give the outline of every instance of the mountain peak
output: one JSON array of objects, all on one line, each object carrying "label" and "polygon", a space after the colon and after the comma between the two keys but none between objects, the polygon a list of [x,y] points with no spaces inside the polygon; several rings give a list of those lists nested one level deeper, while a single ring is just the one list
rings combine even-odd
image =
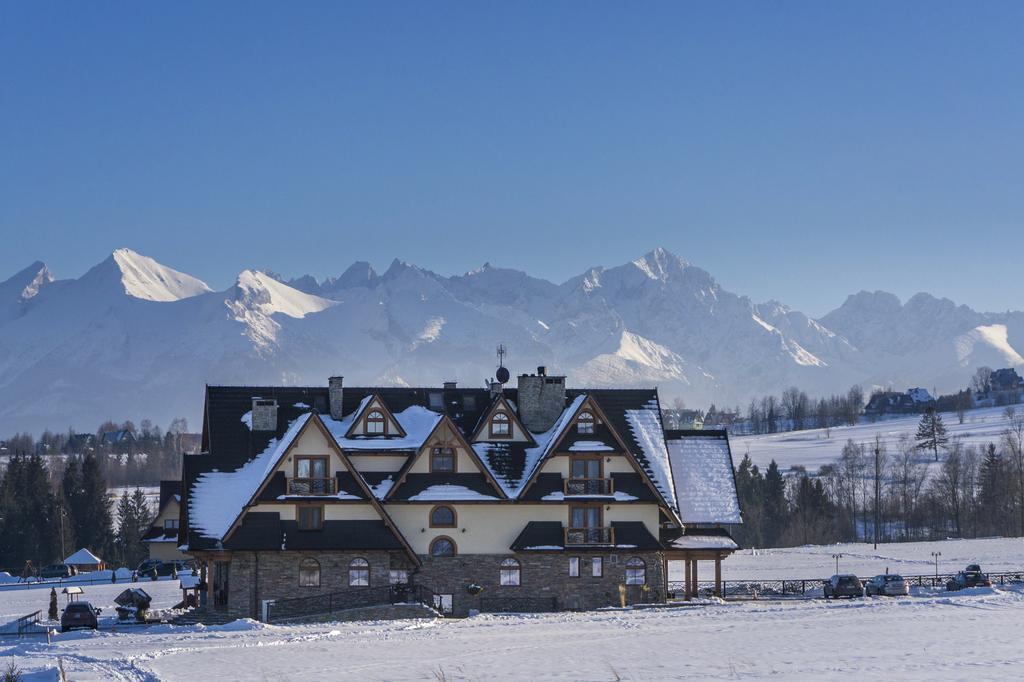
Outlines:
[{"label": "mountain peak", "polygon": [[53,277],[46,265],[41,261],[35,261],[6,280],[0,283],[0,290],[4,291],[4,296],[9,297],[8,291],[19,301],[26,301],[36,296],[42,287],[54,281]]},{"label": "mountain peak", "polygon": [[93,272],[97,278],[105,272],[118,278],[124,291],[127,295],[144,300],[165,302],[180,300],[212,291],[203,281],[163,265],[151,258],[140,254],[128,248],[121,248],[112,252],[111,256],[90,271],[83,279],[87,279]]},{"label": "mountain peak", "polygon": [[665,282],[672,276],[679,274],[689,266],[688,262],[659,246],[638,259],[632,261],[632,265],[639,269],[650,279]]}]

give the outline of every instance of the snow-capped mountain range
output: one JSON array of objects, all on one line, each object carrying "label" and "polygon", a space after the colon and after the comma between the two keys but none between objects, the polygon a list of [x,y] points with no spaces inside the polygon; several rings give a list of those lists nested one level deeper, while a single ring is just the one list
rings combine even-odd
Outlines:
[{"label": "snow-capped mountain range", "polygon": [[709,273],[660,248],[621,266],[591,269],[560,284],[489,264],[460,276],[446,277],[396,259],[383,275],[364,262],[356,262],[337,278],[319,281],[309,275],[286,281],[274,273],[245,270],[227,291],[213,291],[202,281],[127,249],[120,249],[76,280],[58,280],[38,261],[0,284],[0,434],[47,428],[93,429],[101,420],[150,417],[164,426],[176,415],[198,424],[204,383],[322,384],[339,372],[352,384],[437,385],[444,379],[480,386],[495,370],[494,347],[505,344],[513,374],[543,365],[568,375],[571,385],[658,385],[664,401],[679,396],[691,405],[733,405],[795,385],[814,393],[843,391],[851,384],[936,387],[943,392],[964,386],[977,366],[1024,366],[1024,312],[984,313],[921,293],[902,304],[893,294],[860,292],[817,321],[778,302],[757,303],[721,288]]}]

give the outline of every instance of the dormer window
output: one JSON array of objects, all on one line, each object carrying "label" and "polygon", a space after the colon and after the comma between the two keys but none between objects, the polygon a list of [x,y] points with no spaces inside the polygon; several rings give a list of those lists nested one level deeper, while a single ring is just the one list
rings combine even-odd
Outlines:
[{"label": "dormer window", "polygon": [[447,447],[436,447],[432,449],[430,473],[454,473],[456,470],[456,464],[455,449]]},{"label": "dormer window", "polygon": [[490,428],[490,436],[496,438],[508,438],[511,434],[510,419],[507,413],[501,412],[497,412],[491,417]]},{"label": "dormer window", "polygon": [[579,413],[577,420],[577,432],[580,434],[592,435],[595,431],[595,420],[593,414],[587,411],[584,411]]},{"label": "dormer window", "polygon": [[365,432],[368,434],[386,434],[386,422],[384,414],[379,410],[372,410],[367,414],[366,421]]}]

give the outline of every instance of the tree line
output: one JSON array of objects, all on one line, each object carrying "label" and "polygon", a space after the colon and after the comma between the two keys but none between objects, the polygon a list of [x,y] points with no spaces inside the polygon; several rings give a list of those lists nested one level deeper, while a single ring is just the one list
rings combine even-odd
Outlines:
[{"label": "tree line", "polygon": [[800,467],[784,474],[773,460],[763,472],[746,455],[736,468],[736,483],[745,522],[735,530],[738,543],[750,547],[787,546],[843,542],[932,540],[949,537],[1024,536],[1024,415],[1011,407],[1004,413],[1008,424],[998,441],[981,445],[967,444],[948,437],[940,415],[932,409],[923,415],[916,435],[904,434],[894,443],[886,443],[879,437],[865,444],[848,440],[837,460],[821,467],[815,476]]},{"label": "tree line", "polygon": [[147,555],[141,539],[150,526],[154,516],[141,489],[123,493],[117,504],[118,521],[115,525],[101,458],[94,454],[66,456],[62,469],[52,469],[54,459],[34,453],[11,456],[0,476],[0,568],[21,575],[30,560],[36,570],[45,565],[58,562],[79,548],[86,547],[109,564],[134,567]]},{"label": "tree line", "polygon": [[[109,421],[102,423],[94,433],[77,433],[70,429],[66,432],[44,431],[38,439],[28,433],[19,433],[2,442],[8,456],[39,454],[47,458],[63,459],[71,455],[83,456],[89,454],[96,456],[105,478],[111,486],[156,486],[160,481],[179,477],[181,468],[181,456],[194,439],[194,435],[189,433],[187,419],[175,418],[165,432],[146,418],[137,426],[130,420],[120,423]],[[118,432],[129,434],[116,443],[103,435]]]}]

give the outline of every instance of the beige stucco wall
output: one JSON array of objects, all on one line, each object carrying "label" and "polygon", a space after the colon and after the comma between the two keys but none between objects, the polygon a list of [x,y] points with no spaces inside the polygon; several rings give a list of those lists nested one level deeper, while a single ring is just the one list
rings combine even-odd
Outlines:
[{"label": "beige stucco wall", "polygon": [[296,441],[290,452],[280,463],[274,472],[283,472],[288,479],[292,478],[295,470],[294,457],[299,456],[329,456],[329,466],[328,477],[334,477],[336,472],[347,470],[340,458],[330,445],[321,430],[310,423]]},{"label": "beige stucco wall", "polygon": [[152,525],[163,528],[164,520],[167,519],[179,520],[180,507],[179,503],[172,497],[168,501],[153,521]]},{"label": "beige stucco wall", "polygon": [[[603,469],[606,477],[613,473],[635,473],[635,470],[625,456],[619,455],[603,455]],[[567,455],[556,455],[549,458],[541,467],[541,473],[557,473],[567,478],[569,474],[571,456]],[[578,453],[584,455],[587,453]]]},{"label": "beige stucco wall", "polygon": [[177,549],[177,542],[147,542],[149,558],[163,561],[178,560],[184,560],[190,558]]},{"label": "beige stucco wall", "polygon": [[[529,521],[552,521],[567,526],[569,518],[569,505],[513,504],[450,504],[456,510],[458,527],[454,528],[429,528],[430,504],[390,504],[385,508],[417,554],[426,554],[433,539],[440,536],[450,537],[456,542],[459,554],[510,553],[509,547]],[[609,504],[604,514],[604,522],[609,525],[614,521],[642,521],[654,537],[658,537],[659,511],[657,505],[623,505]]]},{"label": "beige stucco wall", "polygon": [[360,455],[354,454],[350,451],[346,453],[353,467],[358,471],[377,472],[398,472],[408,459],[408,455]]},{"label": "beige stucco wall", "polygon": [[[347,503],[343,504],[324,504],[324,520],[379,520],[380,516],[374,507],[368,503]],[[257,503],[249,511],[258,512],[277,512],[280,516],[281,520],[296,521],[296,504],[286,503]],[[309,502],[316,502],[312,498]]]}]

